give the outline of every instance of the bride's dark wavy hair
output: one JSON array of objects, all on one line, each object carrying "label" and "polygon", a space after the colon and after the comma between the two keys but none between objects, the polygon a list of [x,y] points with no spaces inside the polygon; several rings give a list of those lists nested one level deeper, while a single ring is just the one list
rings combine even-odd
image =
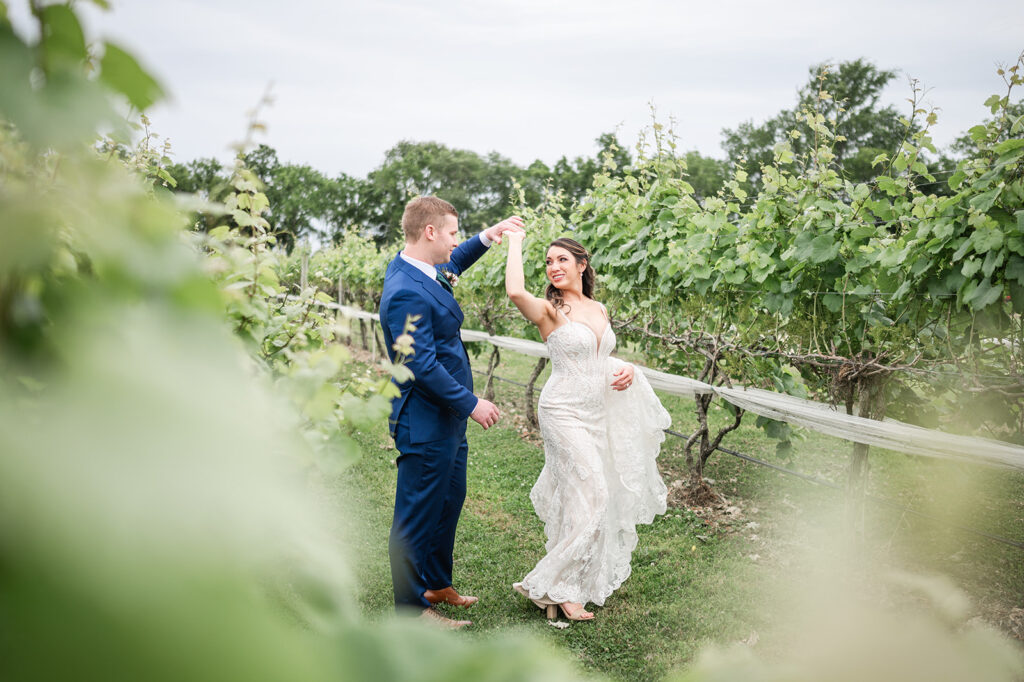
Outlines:
[{"label": "bride's dark wavy hair", "polygon": [[[582,293],[587,297],[593,299],[593,293],[596,276],[590,262],[590,255],[582,245],[570,238],[559,238],[550,243],[548,248],[557,246],[566,250],[574,257],[576,263],[587,263],[582,275]],[[563,299],[562,291],[549,282],[545,292],[545,297],[557,308],[566,307],[571,309],[571,306],[566,306]]]}]

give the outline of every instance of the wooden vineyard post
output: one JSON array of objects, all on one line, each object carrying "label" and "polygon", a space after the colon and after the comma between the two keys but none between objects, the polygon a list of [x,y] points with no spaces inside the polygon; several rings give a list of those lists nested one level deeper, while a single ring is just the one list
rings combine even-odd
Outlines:
[{"label": "wooden vineyard post", "polygon": [[343,276],[339,274],[337,284],[337,300],[339,308],[338,312],[339,320],[344,319],[345,321],[344,327],[345,339],[346,344],[351,345],[352,341],[351,326],[351,319],[345,316],[342,310],[344,303],[344,285]]},{"label": "wooden vineyard post", "polygon": [[[869,446],[862,443],[854,443],[852,448],[845,493],[844,515],[846,528],[854,551],[858,551],[862,547],[865,537],[865,500],[868,475],[870,469],[869,458]],[[859,394],[857,398],[857,415],[864,418],[875,418],[876,398],[882,389],[881,382],[870,378],[861,378],[857,383]],[[847,409],[849,414],[852,401],[847,403]]]}]

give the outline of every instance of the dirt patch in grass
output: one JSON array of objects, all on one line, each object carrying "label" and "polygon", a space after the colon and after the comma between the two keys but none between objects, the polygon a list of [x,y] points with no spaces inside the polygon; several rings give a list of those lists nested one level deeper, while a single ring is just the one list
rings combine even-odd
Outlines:
[{"label": "dirt patch in grass", "polygon": [[671,485],[669,491],[669,501],[671,505],[676,507],[703,508],[710,510],[722,509],[728,505],[728,500],[720,493],[714,490],[708,482],[702,479],[698,480],[688,476],[674,481]]}]

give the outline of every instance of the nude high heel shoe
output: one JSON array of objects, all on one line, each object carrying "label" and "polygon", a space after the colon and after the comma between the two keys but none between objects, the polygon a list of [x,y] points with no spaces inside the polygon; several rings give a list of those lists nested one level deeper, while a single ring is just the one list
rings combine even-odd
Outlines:
[{"label": "nude high heel shoe", "polygon": [[566,619],[573,621],[589,621],[594,619],[594,614],[584,610],[584,605],[580,604],[574,609],[570,610],[566,608],[566,603],[557,603],[545,598],[537,599],[532,598],[526,589],[522,587],[522,583],[514,583],[513,587],[515,591],[525,596],[539,608],[544,611],[547,619],[552,620],[557,618],[560,610]]},{"label": "nude high heel shoe", "polygon": [[[594,619],[594,614],[585,610],[585,606],[580,604],[570,612],[566,607],[569,602],[556,604],[558,608],[567,619],[573,621],[590,621]],[[547,611],[549,619],[553,617],[551,614],[553,609],[549,606]]]}]

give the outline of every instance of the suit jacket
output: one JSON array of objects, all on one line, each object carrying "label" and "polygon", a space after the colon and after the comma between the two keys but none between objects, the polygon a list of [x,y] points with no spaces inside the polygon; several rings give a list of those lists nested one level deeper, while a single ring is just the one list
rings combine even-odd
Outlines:
[{"label": "suit jacket", "polygon": [[[453,437],[465,428],[465,422],[479,400],[473,393],[473,381],[468,355],[461,339],[460,330],[464,316],[453,295],[418,269],[396,255],[386,271],[380,308],[380,320],[389,357],[394,360],[393,340],[402,333],[408,315],[419,315],[414,333],[414,353],[407,362],[415,379],[398,385],[402,395],[393,400],[389,428],[394,437],[400,420],[409,427],[411,443],[421,443]],[[482,256],[488,250],[477,236],[460,244],[453,252],[449,263],[438,267],[460,274]]]}]

